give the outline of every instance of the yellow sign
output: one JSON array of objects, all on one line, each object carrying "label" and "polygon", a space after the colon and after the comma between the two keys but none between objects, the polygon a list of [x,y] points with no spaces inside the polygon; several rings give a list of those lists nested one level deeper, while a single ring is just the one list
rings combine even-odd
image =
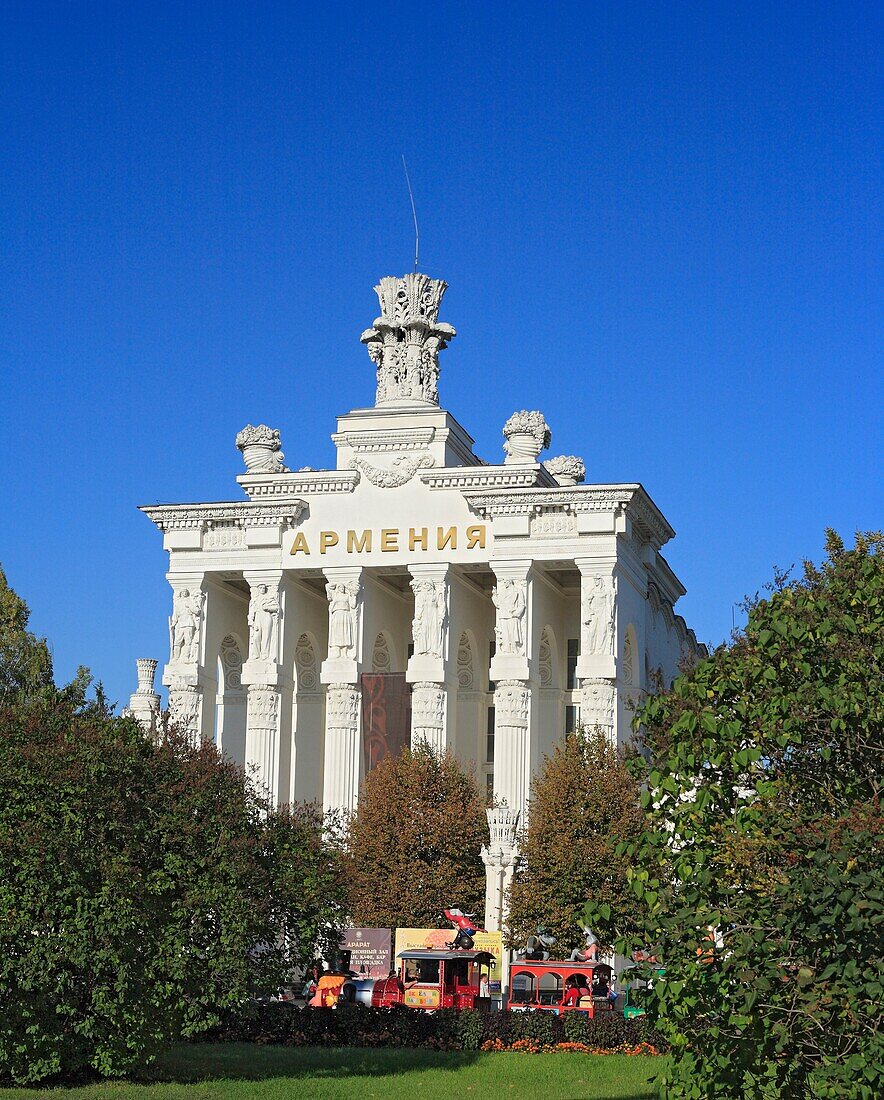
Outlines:
[{"label": "yellow sign", "polygon": [[404,997],[404,1004],[409,1007],[422,1008],[438,1008],[440,1003],[440,992],[438,988],[414,987],[414,986],[406,990]]},{"label": "yellow sign", "polygon": [[[486,524],[466,526],[462,531],[457,526],[429,528],[387,529],[338,532],[328,530],[318,532],[318,551],[323,556],[334,548],[345,549],[348,554],[370,553],[374,548],[383,553],[428,551],[456,550],[460,546],[468,550],[486,548]],[[306,535],[302,530],[295,534],[290,555],[311,554],[311,549]]]},{"label": "yellow sign", "polygon": [[[395,931],[394,964],[399,969],[398,955],[402,950],[425,949],[444,950],[450,944],[457,932],[453,929],[430,929],[400,928]],[[490,969],[489,980],[493,984],[502,980],[502,938],[500,932],[480,932],[475,933],[474,942],[475,950],[487,951],[494,956],[494,961]]]}]

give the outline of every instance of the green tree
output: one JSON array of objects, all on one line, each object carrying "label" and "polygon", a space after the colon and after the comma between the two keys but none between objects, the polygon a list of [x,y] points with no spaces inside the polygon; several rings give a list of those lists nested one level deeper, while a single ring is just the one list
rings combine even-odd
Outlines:
[{"label": "green tree", "polygon": [[324,938],[337,943],[343,875],[323,839],[322,822],[315,810],[274,813],[256,795],[239,769],[222,759],[211,744],[194,749],[172,735],[155,744],[134,721],[115,718],[98,704],[79,708],[62,693],[35,701],[0,700],[0,1073],[22,1082],[87,1070],[119,1076],[151,1056],[161,1044],[180,1035],[191,1036],[214,1024],[223,1010],[241,1006],[252,994],[277,988],[295,961],[308,958]]},{"label": "green tree", "polygon": [[637,838],[642,822],[638,787],[626,765],[624,753],[613,746],[607,735],[599,729],[573,732],[546,757],[542,769],[533,782],[528,826],[520,841],[523,859],[515,874],[509,900],[508,937],[513,946],[521,944],[541,925],[556,937],[558,953],[584,944],[583,911],[587,896],[594,899],[617,925],[628,924],[635,905],[627,880],[625,859],[618,849],[623,842]]},{"label": "green tree", "polygon": [[[858,538],[850,551],[830,532],[823,566],[806,564],[802,580],[784,585],[751,608],[745,632],[678,680],[670,693],[649,699],[640,715],[650,762],[644,770],[646,830],[627,852],[643,932],[622,948],[646,947],[666,970],[653,984],[650,1010],[656,1027],[673,1043],[673,1061],[664,1086],[670,1097],[878,1097],[884,1089],[884,1053],[879,1023],[884,983],[882,967],[882,819],[880,797],[884,688],[884,542],[880,534]],[[598,907],[589,904],[587,916],[601,920]]]},{"label": "green tree", "polygon": [[28,631],[29,610],[26,604],[8,584],[5,573],[0,566],[0,698],[38,691],[52,685],[52,662],[46,640],[38,637]]},{"label": "green tree", "polygon": [[350,914],[356,924],[387,927],[433,927],[442,909],[453,906],[481,914],[484,910],[485,875],[479,849],[488,839],[487,818],[475,781],[464,770],[450,751],[439,757],[425,744],[384,760],[367,776],[356,813],[349,824],[346,841],[348,855]]}]

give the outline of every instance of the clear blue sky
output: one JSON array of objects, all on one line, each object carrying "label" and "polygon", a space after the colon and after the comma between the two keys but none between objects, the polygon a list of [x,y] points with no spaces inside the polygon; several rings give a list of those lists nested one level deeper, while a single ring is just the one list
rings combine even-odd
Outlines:
[{"label": "clear blue sky", "polygon": [[460,333],[442,361],[441,400],[475,436],[482,456],[499,460],[502,422],[517,408],[542,408],[553,429],[553,452],[582,454],[591,481],[642,481],[678,532],[665,554],[690,591],[677,607],[703,640],[718,642],[730,631],[733,604],[783,566],[820,553],[825,525],[845,532],[882,525],[881,265],[881,5],[869,3],[208,4],[5,2],[0,15],[0,414],[5,455],[0,561],[32,609],[32,628],[50,638],[60,679],[85,662],[120,702],[134,689],[134,657],[166,657],[169,596],[160,534],[134,509],[143,502],[238,499],[236,433],[248,420],[280,427],[289,465],[331,466],[334,415],[373,402],[373,368],[357,338],[376,314],[375,279],[410,269],[413,240],[399,157],[407,154],[421,220],[423,269],[450,282],[443,315]]}]

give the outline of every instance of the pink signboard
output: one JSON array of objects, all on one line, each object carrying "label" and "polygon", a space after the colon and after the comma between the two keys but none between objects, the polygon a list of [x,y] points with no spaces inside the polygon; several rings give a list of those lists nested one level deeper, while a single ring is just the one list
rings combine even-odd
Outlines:
[{"label": "pink signboard", "polygon": [[374,978],[386,977],[391,967],[391,930],[375,928],[348,928],[343,931],[342,948],[351,952],[350,965],[351,970],[365,977]]}]

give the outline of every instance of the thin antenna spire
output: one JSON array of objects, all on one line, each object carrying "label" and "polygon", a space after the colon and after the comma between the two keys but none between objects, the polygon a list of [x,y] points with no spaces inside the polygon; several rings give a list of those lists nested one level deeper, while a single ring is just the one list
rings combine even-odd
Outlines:
[{"label": "thin antenna spire", "polygon": [[412,189],[408,173],[407,166],[404,153],[401,158],[412,210],[415,233],[415,247],[414,270],[417,271],[419,264],[419,229]]}]

